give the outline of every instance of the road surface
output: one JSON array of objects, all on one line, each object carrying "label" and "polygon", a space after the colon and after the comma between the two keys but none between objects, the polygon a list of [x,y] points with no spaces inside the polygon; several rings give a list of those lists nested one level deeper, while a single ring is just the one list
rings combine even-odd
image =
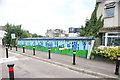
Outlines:
[{"label": "road surface", "polygon": [[[32,58],[28,57],[18,54],[11,52],[9,53],[9,57],[7,60],[5,57],[5,49],[1,48],[0,49],[2,51],[0,59],[1,62],[0,63],[1,64],[0,67],[1,67],[0,70],[1,70],[0,73],[2,70],[2,78],[8,78],[9,76],[7,66],[7,64],[15,64],[14,68],[15,78],[97,78],[94,76],[78,72],[73,71],[66,68],[62,67],[49,63],[45,62]],[[4,61],[1,60],[4,59]]]}]

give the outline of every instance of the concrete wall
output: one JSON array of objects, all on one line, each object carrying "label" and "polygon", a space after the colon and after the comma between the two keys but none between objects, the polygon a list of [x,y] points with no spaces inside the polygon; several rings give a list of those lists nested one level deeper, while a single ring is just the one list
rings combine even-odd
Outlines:
[{"label": "concrete wall", "polygon": [[4,36],[5,32],[6,31],[0,30],[0,45],[2,45],[2,40]]},{"label": "concrete wall", "polygon": [[118,16],[119,14],[118,19],[118,26],[120,26],[120,3],[119,1],[118,12]]},{"label": "concrete wall", "polygon": [[104,4],[105,3],[101,2],[98,7],[97,14],[97,18],[99,18],[102,14],[104,17]]},{"label": "concrete wall", "polygon": [[[105,17],[104,15],[104,27],[114,27],[118,26],[118,3],[115,3],[115,7],[114,16],[112,17]],[[107,3],[109,2],[105,3],[105,4],[109,4]]]},{"label": "concrete wall", "polygon": [[1,30],[0,31],[0,38],[3,38],[4,34],[5,36],[5,31]]},{"label": "concrete wall", "polygon": [[[104,26],[102,27],[115,27],[120,26],[120,1],[119,3],[115,0],[108,0],[101,2],[99,5],[97,12],[97,16],[99,19],[99,16],[103,15],[104,21]],[[112,17],[106,17],[105,14],[105,4],[108,4],[112,2],[116,2],[115,5],[115,9],[114,16]],[[119,13],[119,14],[118,15],[118,13]]]},{"label": "concrete wall", "polygon": [[0,39],[0,45],[2,45],[2,39]]}]

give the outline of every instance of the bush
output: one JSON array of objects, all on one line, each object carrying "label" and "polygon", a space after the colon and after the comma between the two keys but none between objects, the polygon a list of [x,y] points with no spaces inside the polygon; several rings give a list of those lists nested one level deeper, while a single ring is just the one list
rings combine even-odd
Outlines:
[{"label": "bush", "polygon": [[98,55],[109,58],[111,60],[115,60],[116,56],[119,55],[120,55],[120,46],[116,46],[114,47],[98,47],[94,48],[94,51],[93,49],[92,54],[97,55]]}]

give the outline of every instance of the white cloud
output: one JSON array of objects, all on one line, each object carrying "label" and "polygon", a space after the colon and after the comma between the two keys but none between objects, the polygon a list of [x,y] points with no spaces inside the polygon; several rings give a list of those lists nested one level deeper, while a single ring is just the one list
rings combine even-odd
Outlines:
[{"label": "white cloud", "polygon": [[[2,5],[0,5],[0,25],[3,25],[7,23],[8,22],[14,24],[22,24],[24,29],[26,29],[33,33],[37,33],[40,34],[45,35],[46,30],[51,28],[53,29],[57,28],[61,28],[67,30],[68,30],[68,28],[72,26],[75,27],[80,27],[84,22],[86,18],[86,17],[90,17],[92,10],[93,12],[95,1],[89,0],[93,2],[90,6],[92,7],[91,8],[87,6],[89,5],[83,3],[87,3],[90,1],[80,0],[2,0]],[[92,4],[93,6],[91,6]]]}]

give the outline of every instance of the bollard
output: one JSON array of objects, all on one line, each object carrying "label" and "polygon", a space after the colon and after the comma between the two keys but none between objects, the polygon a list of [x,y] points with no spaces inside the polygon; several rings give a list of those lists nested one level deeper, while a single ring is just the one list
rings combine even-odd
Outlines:
[{"label": "bollard", "polygon": [[35,55],[35,47],[33,45],[33,55]]},{"label": "bollard", "polygon": [[12,50],[12,45],[10,45],[10,50]]},{"label": "bollard", "polygon": [[10,44],[8,44],[8,50],[10,48]]},{"label": "bollard", "polygon": [[16,52],[17,50],[17,44],[16,46]]},{"label": "bollard", "polygon": [[8,58],[8,48],[6,46],[6,58]]},{"label": "bollard", "polygon": [[76,51],[73,51],[73,65],[76,65],[75,61]]},{"label": "bollard", "polygon": [[8,44],[6,44],[6,47],[8,47]]},{"label": "bollard", "polygon": [[14,64],[8,64],[7,67],[8,65],[9,75],[9,80],[14,80]]},{"label": "bollard", "polygon": [[116,59],[117,60],[116,65],[115,71],[115,75],[119,75],[119,66],[120,62],[119,64],[120,60],[120,56],[117,56]]},{"label": "bollard", "polygon": [[49,55],[48,53],[48,59],[51,59],[50,51],[50,47],[48,50]]},{"label": "bollard", "polygon": [[25,53],[25,46],[23,46],[23,53]]}]

